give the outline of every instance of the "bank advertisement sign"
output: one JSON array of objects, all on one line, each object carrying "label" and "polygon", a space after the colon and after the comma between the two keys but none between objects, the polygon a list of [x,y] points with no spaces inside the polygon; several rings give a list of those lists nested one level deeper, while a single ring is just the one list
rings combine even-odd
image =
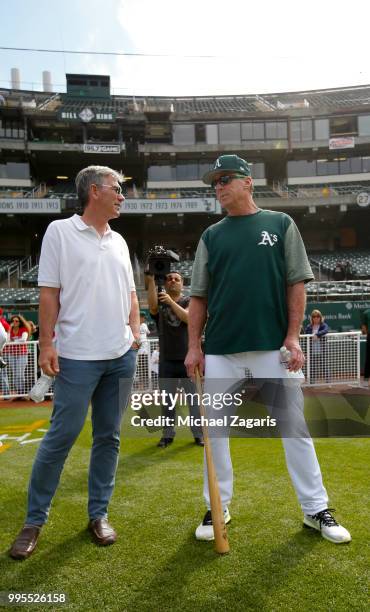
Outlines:
[{"label": "bank advertisement sign", "polygon": [[318,309],[322,313],[331,331],[350,331],[351,329],[360,330],[361,326],[361,313],[365,310],[370,308],[370,300],[366,301],[327,302],[311,302],[307,303],[304,324],[304,328],[309,322],[309,316],[313,309]]}]

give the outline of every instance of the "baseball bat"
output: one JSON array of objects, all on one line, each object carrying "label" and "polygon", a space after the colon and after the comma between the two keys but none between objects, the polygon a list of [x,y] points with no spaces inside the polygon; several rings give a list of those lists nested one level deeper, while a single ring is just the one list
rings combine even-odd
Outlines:
[{"label": "baseball bat", "polygon": [[[221,501],[216,472],[213,461],[211,444],[208,432],[208,428],[205,421],[202,430],[203,428],[203,435],[205,452],[207,469],[210,500],[211,511],[215,542],[215,549],[217,553],[222,554],[228,553],[230,549]],[[198,367],[195,367],[195,380],[197,392],[200,400],[199,402],[200,414],[204,422],[206,416],[203,401],[203,394],[201,378]]]}]

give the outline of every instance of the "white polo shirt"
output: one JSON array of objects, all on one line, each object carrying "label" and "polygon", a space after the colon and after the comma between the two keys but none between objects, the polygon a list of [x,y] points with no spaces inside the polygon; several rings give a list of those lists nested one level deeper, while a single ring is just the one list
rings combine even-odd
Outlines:
[{"label": "white polo shirt", "polygon": [[61,357],[79,360],[106,360],[121,357],[130,347],[134,338],[128,323],[131,306],[131,291],[135,291],[134,281],[127,244],[121,235],[111,230],[109,226],[102,238],[94,227],[85,225],[80,216],[76,214],[69,219],[53,221],[48,227],[43,240],[39,265],[38,286],[60,288],[60,308],[56,328],[57,350]]}]

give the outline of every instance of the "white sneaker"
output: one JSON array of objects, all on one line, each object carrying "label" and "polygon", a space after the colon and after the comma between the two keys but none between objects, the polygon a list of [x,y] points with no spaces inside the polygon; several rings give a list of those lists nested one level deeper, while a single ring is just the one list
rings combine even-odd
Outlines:
[{"label": "white sneaker", "polygon": [[[211,511],[209,509],[205,515],[201,524],[196,528],[195,536],[197,540],[210,541],[214,540],[214,532],[213,528]],[[230,523],[231,517],[228,508],[224,508],[224,516],[225,524]]]},{"label": "white sneaker", "polygon": [[351,540],[351,536],[347,529],[337,523],[331,513],[335,510],[331,508],[328,508],[314,515],[304,515],[303,523],[305,527],[312,528],[320,531],[322,536],[329,541],[336,544],[350,542]]}]

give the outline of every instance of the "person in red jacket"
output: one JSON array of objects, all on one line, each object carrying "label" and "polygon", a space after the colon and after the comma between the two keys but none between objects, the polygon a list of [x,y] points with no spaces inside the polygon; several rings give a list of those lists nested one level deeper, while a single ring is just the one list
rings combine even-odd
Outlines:
[{"label": "person in red jacket", "polygon": [[[4,353],[7,357],[8,365],[10,369],[12,377],[13,385],[17,394],[24,395],[25,391],[25,372],[27,365],[27,354],[28,352],[26,343],[29,337],[30,328],[28,322],[20,315],[13,315],[11,318],[10,328],[8,333],[9,339],[9,343],[5,348]],[[9,393],[9,386],[5,384],[5,394]]]}]

